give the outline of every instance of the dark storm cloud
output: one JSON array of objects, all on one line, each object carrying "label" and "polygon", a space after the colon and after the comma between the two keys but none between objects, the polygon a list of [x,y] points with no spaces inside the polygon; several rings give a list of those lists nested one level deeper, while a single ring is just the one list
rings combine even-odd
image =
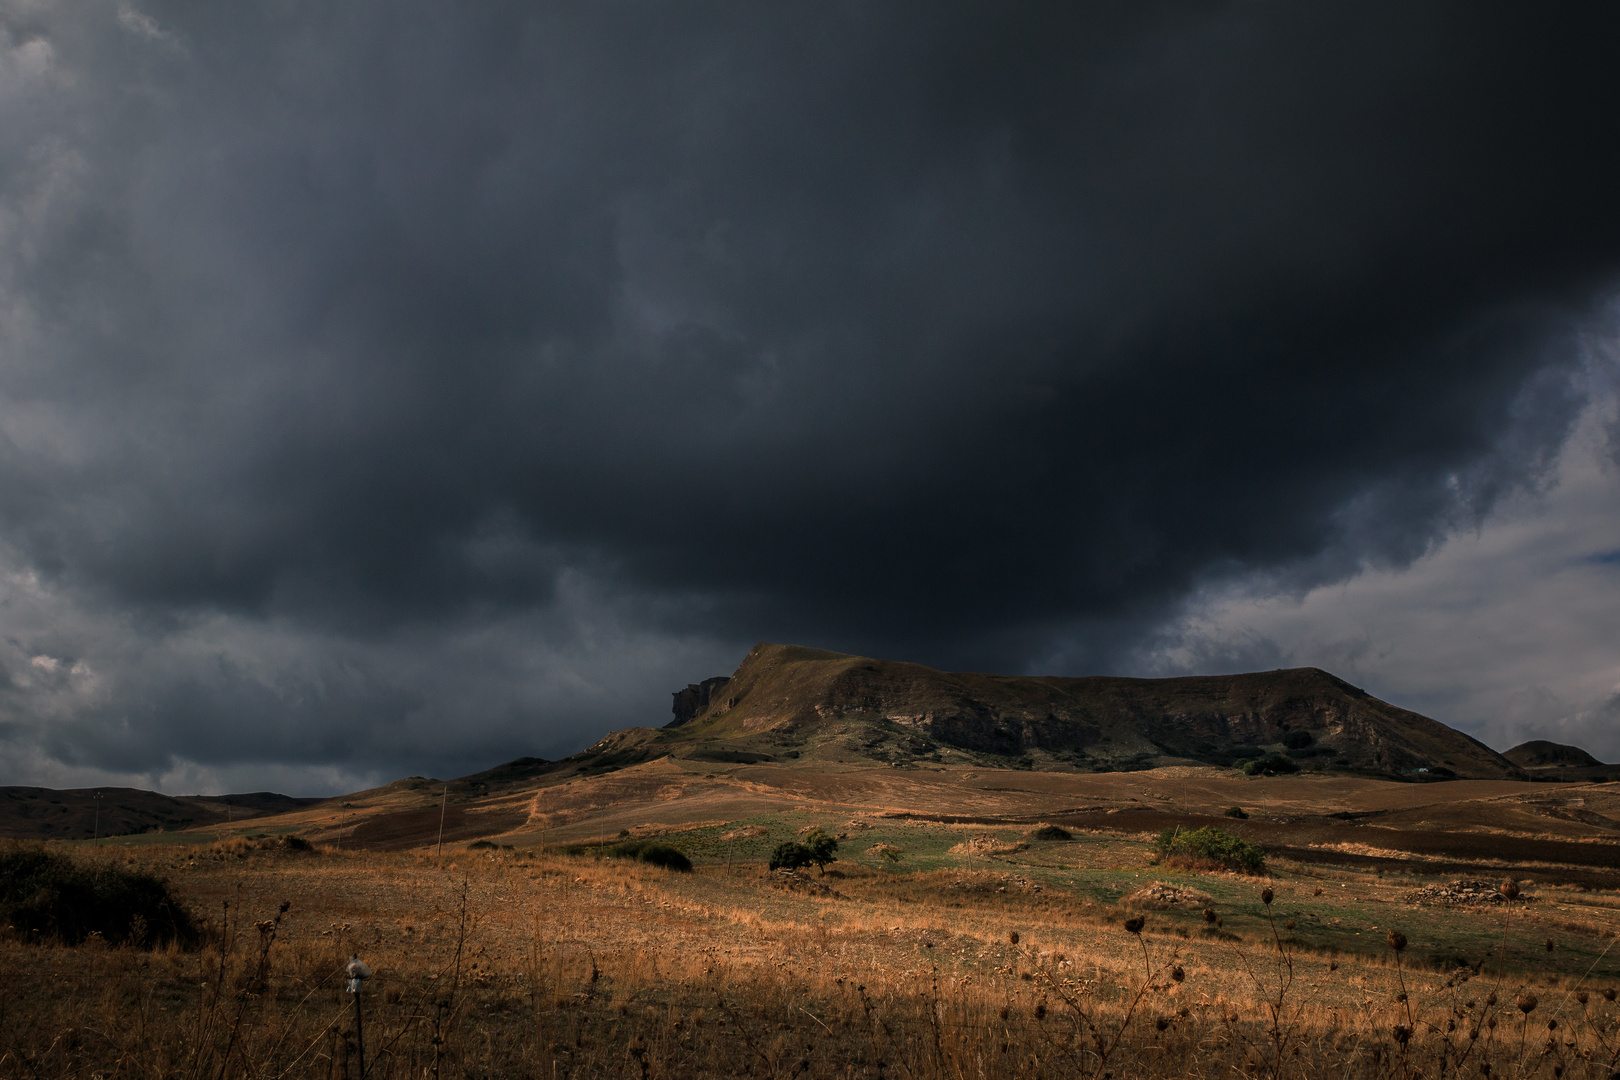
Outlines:
[{"label": "dark storm cloud", "polygon": [[[713,663],[757,638],[794,639],[949,664],[1019,669],[1065,634],[1090,641],[1074,662],[1107,667],[1201,580],[1264,568],[1310,583],[1413,557],[1543,470],[1576,413],[1574,334],[1612,282],[1620,252],[1617,13],[1597,4],[1533,14],[1511,5],[806,6],[804,5],[9,5],[0,120],[3,335],[0,525],[14,567],[85,619],[115,620],[74,640],[184,639],[215,618],[273,630],[289,658],[280,674],[200,676],[184,648],[169,676],[113,678],[41,739],[53,761],[105,742],[96,766],[142,768],[165,754],[226,763],[253,755],[242,738],[211,731],[235,713],[290,733],[272,760],[362,761],[403,716],[446,717],[473,684],[481,752],[537,725],[557,744],[596,725],[656,720],[676,657]],[[612,625],[582,670],[611,683],[609,656],[640,665],[635,691],[574,710],[505,658]],[[353,676],[329,697],[305,693],[328,663]],[[584,580],[607,615],[572,608],[563,581]],[[127,744],[101,737],[110,716],[132,724]],[[430,730],[400,755],[440,753]],[[421,673],[454,662],[455,690]],[[487,645],[462,657],[450,643],[472,634]]]}]

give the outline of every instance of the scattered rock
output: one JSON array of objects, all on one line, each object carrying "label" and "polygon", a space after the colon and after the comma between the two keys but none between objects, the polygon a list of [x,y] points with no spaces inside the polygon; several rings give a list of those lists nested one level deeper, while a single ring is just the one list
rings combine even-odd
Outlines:
[{"label": "scattered rock", "polygon": [[[1449,883],[1427,885],[1403,897],[1407,902],[1424,906],[1470,906],[1503,904],[1508,902],[1496,882],[1460,879]],[[1521,900],[1529,900],[1529,897],[1520,897]]]},{"label": "scattered rock", "polygon": [[773,886],[791,891],[824,898],[842,899],[842,895],[825,884],[795,870],[783,868],[771,872],[770,881]]},{"label": "scattered rock", "polygon": [[1210,895],[1195,889],[1171,885],[1155,881],[1121,899],[1126,907],[1165,910],[1177,907],[1204,908],[1211,906],[1214,901]]},{"label": "scattered rock", "polygon": [[1043,886],[1022,875],[1008,874],[1001,874],[996,880],[995,892],[1000,893],[1008,892],[1009,888],[1024,892],[1038,893],[1043,891]]},{"label": "scattered rock", "polygon": [[989,835],[979,835],[971,838],[948,849],[951,854],[989,856],[1011,853],[1027,849],[1028,844],[1022,841],[1008,842]]},{"label": "scattered rock", "polygon": [[754,825],[744,827],[722,834],[720,840],[729,841],[758,837],[767,835],[769,830],[765,826]]}]

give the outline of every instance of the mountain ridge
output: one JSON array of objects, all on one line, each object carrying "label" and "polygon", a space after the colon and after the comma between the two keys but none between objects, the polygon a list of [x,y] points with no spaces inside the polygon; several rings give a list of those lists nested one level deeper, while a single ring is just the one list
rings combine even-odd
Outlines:
[{"label": "mountain ridge", "polygon": [[61,789],[21,786],[0,787],[0,838],[17,840],[72,839],[119,836],[155,832],[174,832],[203,825],[229,824],[236,820],[266,817],[321,803],[319,798],[301,798],[270,792],[174,796],[142,789],[111,787]]},{"label": "mountain ridge", "polygon": [[1465,733],[1379,699],[1330,673],[1314,668],[1160,679],[1107,676],[1017,676],[941,671],[905,661],[887,661],[791,645],[759,643],[695,717],[637,742],[685,757],[711,753],[836,756],[900,759],[980,757],[1025,762],[1031,767],[1113,771],[1177,762],[1231,765],[1247,759],[1285,757],[1298,767],[1404,776],[1506,778],[1523,776],[1519,766]]}]

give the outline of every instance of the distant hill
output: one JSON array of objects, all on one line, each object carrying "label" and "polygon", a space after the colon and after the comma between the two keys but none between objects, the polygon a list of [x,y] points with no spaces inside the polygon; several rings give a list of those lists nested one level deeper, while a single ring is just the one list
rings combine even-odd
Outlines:
[{"label": "distant hill", "polygon": [[678,694],[675,722],[664,729],[632,729],[612,736],[570,762],[582,769],[597,759],[626,763],[662,754],[720,762],[810,759],[908,764],[928,760],[1041,769],[1109,771],[1147,768],[1176,762],[1230,765],[1246,760],[1287,758],[1299,768],[1428,778],[1522,778],[1520,767],[1476,740],[1435,720],[1388,704],[1320,669],[1304,668],[1255,673],[1166,679],[1033,677],[943,672],[916,664],[867,658],[789,645],[757,644],[729,680],[710,679],[703,710],[687,718]]},{"label": "distant hill", "polygon": [[1544,781],[1605,781],[1620,778],[1620,764],[1605,764],[1583,749],[1575,746],[1543,740],[1533,740],[1514,747],[1504,752],[1505,757],[1524,770],[1529,778]]},{"label": "distant hill", "polygon": [[289,811],[323,801],[264,792],[215,796],[170,796],[145,790],[122,788],[96,788],[61,790],[32,787],[0,787],[0,839],[84,839],[160,831],[175,831],[200,825],[265,816]]},{"label": "distant hill", "polygon": [[1504,757],[1523,768],[1602,766],[1603,764],[1585,750],[1575,746],[1543,740],[1534,740],[1518,745],[1502,753]]}]

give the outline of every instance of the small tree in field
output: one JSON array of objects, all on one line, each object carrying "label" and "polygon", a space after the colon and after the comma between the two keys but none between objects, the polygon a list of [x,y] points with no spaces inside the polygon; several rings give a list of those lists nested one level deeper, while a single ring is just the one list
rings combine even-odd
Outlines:
[{"label": "small tree in field", "polygon": [[807,852],[810,861],[817,865],[820,873],[824,876],[826,864],[836,861],[837,840],[818,829],[808,835],[803,845]]},{"label": "small tree in field", "polygon": [[786,841],[777,846],[770,859],[769,866],[771,870],[784,869],[790,870],[813,864],[824,874],[826,864],[836,860],[837,841],[818,829],[809,834],[803,843]]}]

